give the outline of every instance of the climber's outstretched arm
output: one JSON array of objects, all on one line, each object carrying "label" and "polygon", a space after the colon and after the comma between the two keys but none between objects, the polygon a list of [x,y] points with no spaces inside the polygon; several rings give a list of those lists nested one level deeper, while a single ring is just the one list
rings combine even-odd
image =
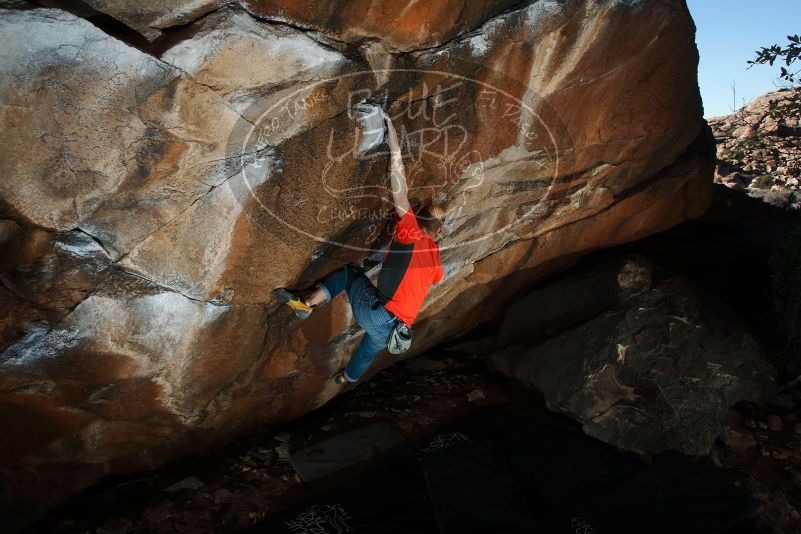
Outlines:
[{"label": "climber's outstretched arm", "polygon": [[399,217],[403,217],[410,208],[408,197],[408,191],[402,159],[401,150],[396,131],[388,115],[384,113],[384,117],[387,127],[387,141],[390,151],[390,173],[391,189],[396,210]]}]

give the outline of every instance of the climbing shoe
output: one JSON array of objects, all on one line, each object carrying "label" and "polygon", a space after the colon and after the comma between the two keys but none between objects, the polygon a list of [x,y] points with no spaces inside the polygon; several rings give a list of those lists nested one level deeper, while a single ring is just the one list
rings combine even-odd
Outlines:
[{"label": "climbing shoe", "polygon": [[345,376],[344,372],[340,372],[334,377],[334,381],[337,385],[341,385],[347,383],[349,382]]},{"label": "climbing shoe", "polygon": [[282,302],[288,305],[300,319],[306,319],[311,315],[313,308],[305,304],[300,298],[288,291],[282,288],[278,288],[273,290],[274,295]]}]

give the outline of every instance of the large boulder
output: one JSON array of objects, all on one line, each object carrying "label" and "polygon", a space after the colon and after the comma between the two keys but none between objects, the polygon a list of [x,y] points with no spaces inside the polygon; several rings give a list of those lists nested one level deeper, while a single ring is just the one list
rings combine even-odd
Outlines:
[{"label": "large boulder", "polygon": [[[547,340],[522,340],[490,356],[491,364],[505,374],[518,379],[542,392],[550,409],[563,413],[581,422],[587,434],[624,449],[641,453],[658,453],[671,449],[693,455],[707,453],[724,428],[726,417],[731,407],[741,400],[758,400],[767,396],[775,386],[775,372],[739,317],[721,303],[680,277],[668,280],[651,287],[648,276],[637,276],[639,291],[627,297],[622,283],[618,294],[624,296],[622,303],[610,310]],[[620,267],[621,280],[631,280],[631,261]],[[583,279],[563,282],[581,291]],[[531,331],[537,332],[537,322],[534,316]]]},{"label": "large boulder", "polygon": [[[3,115],[0,198],[1,293],[0,424],[16,430],[0,446],[6,499],[49,502],[107,473],[149,468],[183,452],[212,446],[257,425],[295,418],[323,404],[339,392],[329,377],[344,365],[361,336],[342,297],[301,323],[271,298],[272,287],[305,285],[347,262],[373,266],[392,229],[392,207],[386,179],[387,154],[373,119],[356,106],[365,99],[386,106],[401,132],[411,192],[415,200],[433,199],[447,209],[449,235],[441,242],[447,278],[433,290],[415,328],[415,355],[496,315],[510,297],[593,250],[640,238],[704,213],[710,199],[713,147],[700,113],[693,23],[683,2],[576,1],[484,4],[481,8],[467,2],[407,3],[408,27],[444,24],[440,32],[403,33],[379,12],[384,2],[370,2],[360,19],[334,17],[326,4],[286,3],[279,23],[212,2],[187,2],[185,8],[158,14],[164,3],[138,1],[131,17],[166,16],[141,27],[184,25],[152,48],[128,46],[81,18],[56,9],[0,10],[0,28],[6,38],[0,65],[0,98]],[[89,4],[127,21],[111,0]],[[371,373],[396,361],[382,355]],[[268,9],[268,3],[248,2],[249,10]]]}]

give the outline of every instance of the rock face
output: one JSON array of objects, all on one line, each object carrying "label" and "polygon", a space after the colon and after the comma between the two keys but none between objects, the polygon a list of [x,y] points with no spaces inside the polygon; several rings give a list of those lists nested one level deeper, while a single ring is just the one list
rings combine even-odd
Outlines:
[{"label": "rock face", "polygon": [[397,50],[402,51],[433,47],[479,26],[486,20],[519,3],[517,0],[492,0],[481,2],[472,2],[468,0],[436,0],[425,2],[406,0],[391,2],[387,0],[338,0],[322,3],[310,0],[180,0],[171,2],[171,9],[166,9],[162,2],[155,0],[86,0],[87,4],[99,11],[110,15],[138,31],[148,39],[154,40],[161,36],[163,30],[187,23],[226,5],[240,5],[257,17],[304,28],[313,28],[341,41],[354,42],[366,39],[380,39]]},{"label": "rock face", "polygon": [[777,120],[771,116],[771,103],[781,106],[799,98],[800,90],[782,90],[760,96],[731,115],[711,118],[709,122],[716,140],[718,161],[715,174],[715,181],[733,189],[746,192],[750,195],[777,206],[798,209],[801,205],[801,124],[797,119]]},{"label": "rock face", "polygon": [[170,66],[109,37],[86,21],[55,10],[11,11],[4,11],[0,23],[7,40],[20,43],[5,50],[1,91],[4,109],[2,169],[8,173],[0,188],[8,216],[30,225],[55,230],[81,229],[99,238],[114,260],[237,171],[237,162],[225,158],[226,144],[240,116],[228,107],[217,93]]},{"label": "rock face", "polygon": [[108,14],[136,30],[149,40],[154,40],[161,36],[163,29],[189,23],[204,15],[233,2],[229,0],[179,0],[170,2],[171,9],[165,9],[164,3],[158,0],[135,0],[131,1],[119,0],[85,0],[85,4],[87,4],[99,12]]},{"label": "rock face", "polygon": [[[448,236],[441,242],[447,278],[433,290],[415,328],[414,355],[496,315],[510,296],[593,250],[643,237],[704,213],[710,198],[713,145],[700,113],[693,25],[683,1],[466,2],[246,2],[180,2],[169,10],[161,2],[90,1],[86,3],[144,32],[155,27],[161,35],[153,47],[132,48],[83,19],[58,9],[0,10],[5,47],[0,63],[0,95],[3,117],[0,190],[1,294],[0,425],[16,429],[0,446],[6,500],[47,503],[108,473],[150,468],[180,453],[209,447],[256,425],[295,418],[325,403],[338,392],[329,377],[345,364],[360,335],[343,297],[302,323],[269,297],[273,287],[304,287],[346,262],[374,265],[392,229],[386,148],[355,109],[365,99],[386,106],[402,136],[410,191],[415,200],[433,199],[446,209]],[[395,361],[385,354],[377,360],[373,373]]]},{"label": "rock face", "polygon": [[[739,318],[718,301],[706,295],[682,278],[669,279],[651,286],[648,263],[639,258],[619,263],[617,291],[611,286],[604,294],[618,297],[606,299],[610,310],[546,340],[535,337],[519,342],[491,356],[491,363],[504,373],[533,386],[543,393],[549,408],[566,414],[581,422],[586,433],[613,445],[639,453],[659,453],[670,449],[679,450],[691,455],[707,453],[724,428],[729,409],[740,400],[755,400],[767,396],[775,385],[775,372]],[[584,289],[585,276],[560,283],[578,292]],[[537,332],[537,321],[534,317],[530,331]],[[546,289],[540,289],[531,295],[547,295]],[[557,312],[557,318],[571,315]]]},{"label": "rock face", "polygon": [[615,307],[633,295],[650,287],[652,266],[646,259],[636,256],[618,258],[584,269],[571,276],[564,276],[529,293],[509,306],[505,312],[493,344],[497,347],[505,347],[519,341],[531,342],[548,339],[559,332],[596,316]]},{"label": "rock face", "polygon": [[247,0],[243,2],[253,14],[272,20],[285,21],[322,31],[336,39],[349,42],[378,38],[397,50],[408,51],[436,46],[478,27],[486,20],[520,3],[514,0],[489,0],[481,2],[473,2],[469,0],[435,0],[423,3],[415,0],[404,0],[393,2],[386,0],[333,0],[323,7],[313,0]]}]

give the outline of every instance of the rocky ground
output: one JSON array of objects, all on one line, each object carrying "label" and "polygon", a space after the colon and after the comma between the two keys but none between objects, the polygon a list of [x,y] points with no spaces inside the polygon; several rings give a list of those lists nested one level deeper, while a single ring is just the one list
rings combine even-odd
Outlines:
[{"label": "rocky ground", "polygon": [[708,121],[716,138],[718,163],[715,174],[715,181],[737,190],[745,191],[752,196],[778,206],[797,208],[801,207],[801,191],[798,184],[801,179],[801,126],[797,120],[783,123],[770,116],[769,103],[786,99],[793,92],[785,90],[769,93],[761,96],[731,115],[712,118]]},{"label": "rocky ground", "polygon": [[[578,424],[547,411],[538,393],[488,371],[482,359],[480,342],[434,353],[392,366],[367,383],[331,401],[326,406],[293,423],[239,439],[223,449],[206,456],[180,460],[152,473],[108,480],[76,496],[63,507],[31,528],[28,532],[81,533],[145,533],[204,532],[236,532],[307,496],[287,459],[289,451],[301,449],[328,436],[379,419],[390,421],[413,439],[479,405],[511,402],[524,405],[537,417],[576,433],[580,431]],[[765,504],[751,521],[735,532],[782,533],[801,532],[801,432],[801,387],[777,396],[767,405],[742,404],[733,411],[724,438],[716,444],[708,461],[727,469],[734,482],[750,491]]]},{"label": "rocky ground", "polygon": [[[500,393],[498,379],[489,375],[479,357],[460,352],[440,352],[435,359],[421,358],[392,366],[370,381],[332,401],[322,408],[290,424],[238,439],[228,446],[210,455],[177,461],[159,470],[142,475],[109,480],[78,495],[59,510],[32,528],[29,532],[161,533],[209,531],[208,526],[214,525],[214,532],[235,532],[306,496],[304,488],[296,479],[288,458],[289,451],[304,448],[333,434],[380,419],[388,420],[413,439],[426,434],[429,429],[465,412],[475,405],[502,402],[510,392]],[[537,394],[518,389],[508,383],[505,389],[533,397]]]},{"label": "rocky ground", "polygon": [[801,532],[801,418],[801,388],[796,388],[775,396],[767,403],[763,405],[744,403],[731,411],[729,424],[722,438],[713,451],[711,458],[716,464],[729,469],[735,481],[763,503],[755,518],[756,522],[754,530],[758,532],[791,533]]}]

